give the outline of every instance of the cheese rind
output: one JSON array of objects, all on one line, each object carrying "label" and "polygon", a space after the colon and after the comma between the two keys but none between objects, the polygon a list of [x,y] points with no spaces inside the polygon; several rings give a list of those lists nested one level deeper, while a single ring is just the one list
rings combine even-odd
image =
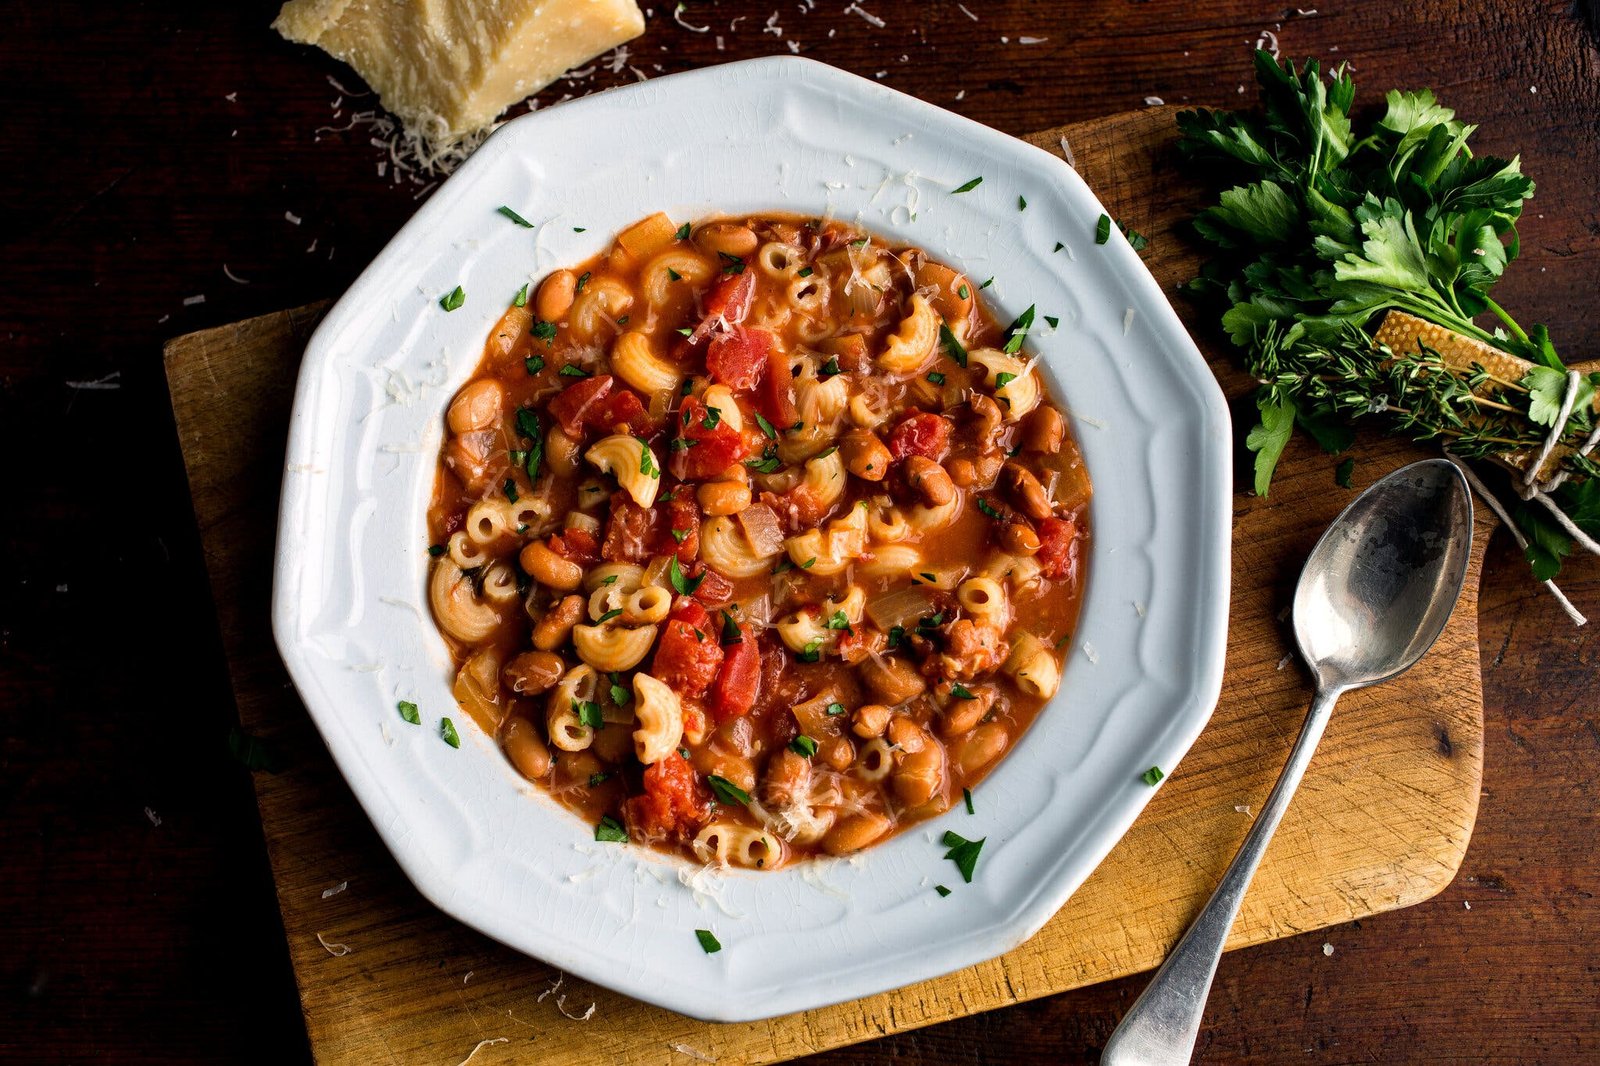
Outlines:
[{"label": "cheese rind", "polygon": [[506,108],[543,88],[565,72],[643,33],[644,17],[634,0],[287,0],[273,25],[286,39],[319,47],[352,66],[379,94],[381,103],[433,145],[449,144],[484,130]]}]

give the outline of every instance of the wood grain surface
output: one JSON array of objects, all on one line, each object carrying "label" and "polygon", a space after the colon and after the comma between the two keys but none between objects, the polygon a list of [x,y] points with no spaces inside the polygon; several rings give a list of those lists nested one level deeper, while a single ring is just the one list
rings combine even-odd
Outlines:
[{"label": "wood grain surface", "polygon": [[[278,0],[220,4],[7,4],[0,50],[0,127],[11,153],[0,187],[0,436],[7,462],[0,543],[0,1061],[26,1063],[307,1063],[310,1054],[248,773],[227,754],[236,718],[159,351],[172,336],[338,295],[428,193],[381,177],[369,131],[318,132],[345,123],[361,86],[342,67],[267,30]],[[1523,247],[1496,296],[1522,320],[1546,322],[1566,353],[1600,353],[1600,192],[1600,57],[1594,0],[1319,0],[1301,7],[1261,0],[997,0],[921,5],[861,1],[883,29],[830,0],[811,11],[750,0],[696,0],[687,17],[720,24],[703,35],[678,27],[662,3],[630,55],[645,76],[788,49],[857,72],[1014,134],[1126,110],[1153,96],[1174,104],[1232,107],[1248,99],[1250,47],[1271,30],[1287,55],[1350,61],[1367,108],[1389,87],[1430,85],[1478,131],[1479,149],[1520,157],[1540,188],[1520,226]],[[1600,1060],[1599,819],[1593,782],[1600,728],[1592,678],[1600,655],[1600,628],[1572,629],[1500,533],[1490,543],[1480,603],[1486,769],[1476,829],[1463,867],[1446,891],[1420,905],[1228,954],[1210,998],[1197,1061],[1208,1063],[1353,1062],[1570,1063]],[[1090,1063],[1144,980],[1133,976],[814,1056],[825,1066]],[[1593,616],[1600,608],[1600,566],[1571,563],[1562,587]],[[626,66],[543,92],[540,105],[635,77]],[[239,473],[232,484],[238,500],[271,492]],[[245,590],[264,597],[264,573],[245,576]],[[775,13],[784,36],[761,31]]]},{"label": "wood grain surface", "polygon": [[[1036,938],[1004,957],[945,977],[856,1002],[753,1024],[704,1024],[567,978],[472,931],[430,907],[406,882],[343,784],[282,672],[269,632],[267,603],[253,577],[272,567],[272,496],[240,500],[233,488],[240,474],[264,487],[274,482],[286,427],[290,387],[316,306],[180,337],[165,350],[173,404],[243,726],[287,754],[293,768],[256,777],[258,801],[314,1055],[324,1064],[443,1061],[491,1038],[476,1061],[513,1063],[537,1050],[540,1063],[666,1064],[693,1051],[735,1064],[777,1061],[1145,970],[1156,965],[1209,894],[1280,769],[1312,693],[1297,665],[1291,667],[1283,613],[1306,551],[1353,493],[1333,486],[1333,459],[1304,447],[1285,455],[1270,499],[1239,501],[1235,521],[1229,667],[1219,707],[1208,730],[1104,864]],[[1481,773],[1482,727],[1475,618],[1479,548],[1466,594],[1440,642],[1415,670],[1395,683],[1346,696],[1299,797],[1272,845],[1230,943],[1239,947],[1420,902],[1446,886],[1462,859],[1476,812]],[[1173,157],[1173,108],[1156,108],[1051,130],[1028,139],[1061,152],[1069,143],[1082,174],[1117,217],[1134,221],[1152,237],[1151,268],[1167,290],[1195,272],[1195,255],[1172,231],[1194,211],[1198,189],[1180,179]],[[1375,442],[1362,463],[1363,483],[1428,452],[1389,441]],[[1221,353],[1215,368],[1237,391],[1251,388]],[[571,1016],[596,1010],[580,1029]]]}]

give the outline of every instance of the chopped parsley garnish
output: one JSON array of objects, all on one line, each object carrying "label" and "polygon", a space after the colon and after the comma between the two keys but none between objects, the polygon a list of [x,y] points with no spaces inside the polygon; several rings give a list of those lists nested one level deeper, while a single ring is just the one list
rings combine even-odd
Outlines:
[{"label": "chopped parsley garnish", "polygon": [[797,273],[797,277],[810,277],[813,273],[813,269],[808,266],[800,269]]},{"label": "chopped parsley garnish", "polygon": [[463,306],[466,296],[463,288],[458,284],[451,292],[440,298],[440,305],[447,312],[453,311]]},{"label": "chopped parsley garnish", "polygon": [[460,738],[451,720],[447,717],[441,719],[440,728],[440,734],[445,743],[456,749],[460,748]]},{"label": "chopped parsley garnish", "polygon": [[1007,327],[1006,332],[1007,340],[1003,350],[1009,354],[1013,354],[1020,350],[1025,337],[1033,323],[1035,315],[1035,305],[1031,305]]},{"label": "chopped parsley garnish", "polygon": [[704,579],[704,574],[696,578],[689,578],[684,575],[680,567],[676,554],[671,559],[669,565],[669,579],[675,591],[681,595],[690,595],[697,590]]},{"label": "chopped parsley garnish", "polygon": [[694,332],[692,328],[688,327],[676,329],[676,332],[685,337],[689,337]]},{"label": "chopped parsley garnish", "polygon": [[777,453],[776,448],[769,445],[759,459],[749,459],[744,461],[745,467],[764,473],[773,473],[781,469],[783,464]]},{"label": "chopped parsley garnish", "polygon": [[934,385],[941,386],[945,383],[946,377],[943,373],[937,372],[930,372],[927,376],[927,380]]},{"label": "chopped parsley garnish", "polygon": [[904,640],[905,632],[904,626],[896,625],[890,628],[887,637],[887,650],[893,650],[899,647]]},{"label": "chopped parsley garnish", "polygon": [[675,231],[675,239],[681,241],[689,238],[691,231],[691,223],[685,222]]},{"label": "chopped parsley garnish", "polygon": [[522,307],[526,306],[530,285],[529,283],[525,283],[514,297],[513,306],[518,307]]},{"label": "chopped parsley garnish", "polygon": [[531,356],[524,359],[525,369],[530,376],[535,375],[542,371],[546,365],[545,361],[542,357],[536,356]]},{"label": "chopped parsley garnish", "polygon": [[970,288],[964,283],[957,289],[957,294],[960,299],[965,300],[970,299]]},{"label": "chopped parsley garnish", "polygon": [[965,882],[971,883],[981,848],[986,838],[974,841],[968,840],[953,832],[948,831],[943,835],[942,842],[949,849],[944,857],[954,862],[961,873]]},{"label": "chopped parsley garnish", "polygon": [[560,376],[576,378],[588,378],[592,376],[593,372],[577,365],[568,363],[570,364],[563,365],[559,372]]},{"label": "chopped parsley garnish", "polygon": [[591,277],[591,273],[586,271],[577,278],[575,285],[575,293],[582,293]]},{"label": "chopped parsley garnish", "polygon": [[530,408],[519,408],[515,418],[515,424],[517,432],[531,441],[531,445],[526,454],[525,469],[531,482],[536,482],[543,454],[543,435],[542,426],[537,412]]},{"label": "chopped parsley garnish", "polygon": [[952,194],[961,194],[972,190],[979,186],[982,182],[983,178],[979,176],[952,190]]},{"label": "chopped parsley garnish", "polygon": [[607,772],[597,772],[590,775],[588,782],[588,787],[593,788],[598,787],[611,777],[611,774]]},{"label": "chopped parsley garnish", "polygon": [[632,701],[632,695],[626,687],[621,685],[617,674],[613,673],[610,676],[609,694],[613,703],[620,707],[625,706]]},{"label": "chopped parsley garnish", "polygon": [[444,544],[431,544],[428,549],[429,556],[437,558],[444,555],[447,549]]},{"label": "chopped parsley garnish", "polygon": [[802,757],[809,758],[813,757],[818,749],[817,742],[809,736],[799,735],[788,745],[789,749]]},{"label": "chopped parsley garnish", "polygon": [[677,544],[683,544],[691,530],[687,529],[674,529],[668,530]]},{"label": "chopped parsley garnish", "polygon": [[669,443],[669,450],[674,451],[685,451],[690,448],[698,445],[700,441],[693,439],[678,437],[680,438],[673,438]]},{"label": "chopped parsley garnish", "polygon": [[698,928],[695,932],[698,942],[706,954],[712,954],[720,951],[722,946],[710,930]]},{"label": "chopped parsley garnish", "polygon": [[950,329],[947,323],[941,322],[940,331],[940,342],[949,357],[959,366],[965,368],[968,364],[968,352]]},{"label": "chopped parsley garnish", "polygon": [[850,630],[851,624],[846,614],[842,610],[838,610],[826,621],[826,628],[830,630]]},{"label": "chopped parsley garnish", "polygon": [[534,228],[534,224],[530,222],[509,206],[503,205],[496,209],[498,213],[510,220],[519,226],[525,228]]},{"label": "chopped parsley garnish", "polygon": [[1148,246],[1148,238],[1119,221],[1118,226],[1131,246],[1136,251],[1141,251]]},{"label": "chopped parsley garnish", "polygon": [[943,885],[936,885],[935,890],[940,897],[946,897],[951,894],[951,890]]},{"label": "chopped parsley garnish", "polygon": [[586,227],[573,227],[573,232],[577,233],[581,233],[586,232]]},{"label": "chopped parsley garnish", "polygon": [[721,272],[726,275],[738,275],[744,273],[746,266],[743,258],[719,251],[718,256],[722,263]]},{"label": "chopped parsley garnish", "polygon": [[636,438],[641,444],[641,454],[639,470],[640,474],[654,478],[659,479],[661,472],[660,468],[655,464],[653,453],[644,438]]},{"label": "chopped parsley garnish", "polygon": [[977,506],[980,511],[991,519],[998,520],[1003,519],[1004,515],[984,498],[978,496],[977,501]]},{"label": "chopped parsley garnish", "polygon": [[777,432],[770,422],[763,416],[759,413],[756,413],[755,418],[763,434],[769,438],[775,440],[777,436]]},{"label": "chopped parsley garnish", "polygon": [[937,584],[938,578],[934,573],[928,572],[919,572],[916,576],[928,584]]},{"label": "chopped parsley garnish", "polygon": [[517,502],[519,498],[514,480],[508,477],[504,482],[502,487],[504,493],[509,501],[513,504]]},{"label": "chopped parsley garnish", "polygon": [[714,430],[721,420],[721,412],[719,408],[709,406],[705,408],[705,415],[701,423],[702,428],[706,430]]},{"label": "chopped parsley garnish", "polygon": [[596,730],[604,728],[604,722],[599,705],[592,701],[572,699],[572,709],[576,714],[581,725]]},{"label": "chopped parsley garnish", "polygon": [[1095,244],[1102,245],[1106,244],[1110,236],[1112,221],[1109,215],[1102,213],[1097,221],[1095,233]]},{"label": "chopped parsley garnish", "polygon": [[610,574],[603,578],[600,582],[601,585],[606,586],[614,584],[618,581],[620,575],[614,574]]},{"label": "chopped parsley garnish", "polygon": [[674,282],[682,280],[682,275],[677,272],[669,266],[667,270],[669,280]]},{"label": "chopped parsley garnish", "polygon": [[1061,241],[1057,241],[1053,249],[1053,253],[1061,251],[1065,246]]},{"label": "chopped parsley garnish", "polygon": [[1165,776],[1164,772],[1157,766],[1152,766],[1141,775],[1141,780],[1147,785],[1152,787],[1158,784]]},{"label": "chopped parsley garnish", "polygon": [[800,564],[800,568],[809,570],[815,563],[817,561],[816,557],[812,557]]},{"label": "chopped parsley garnish", "polygon": [[548,342],[554,339],[557,334],[557,327],[554,323],[539,320],[532,325],[530,332],[537,337]]},{"label": "chopped parsley garnish", "polygon": [[630,315],[623,315],[617,319],[618,325],[624,325],[628,323]]},{"label": "chopped parsley garnish", "polygon": [[623,824],[611,815],[604,815],[595,827],[594,839],[599,842],[613,842],[626,843],[629,839],[626,829]]},{"label": "chopped parsley garnish", "polygon": [[614,608],[603,613],[597,620],[597,624],[602,624],[622,615],[624,611],[620,608]]},{"label": "chopped parsley garnish", "polygon": [[819,662],[821,656],[819,651],[823,642],[819,639],[808,642],[803,651],[799,653],[798,657],[802,662],[811,663]]},{"label": "chopped parsley garnish", "polygon": [[996,389],[1003,389],[1016,379],[1017,375],[1009,372],[998,372],[996,375]]},{"label": "chopped parsley garnish", "polygon": [[397,710],[404,721],[417,726],[421,722],[419,709],[416,703],[409,701],[399,701]]},{"label": "chopped parsley garnish", "polygon": [[964,700],[977,700],[976,695],[960,683],[953,683],[951,690],[951,694],[956,698]]},{"label": "chopped parsley garnish", "polygon": [[944,621],[943,612],[920,618],[916,628],[919,635],[927,635],[935,632]]},{"label": "chopped parsley garnish", "polygon": [[1043,316],[1046,323],[1053,329],[1059,327],[1059,318],[1055,316],[1047,316]]},{"label": "chopped parsley garnish", "polygon": [[1020,195],[1018,197],[1018,211],[1025,211],[1027,207],[1027,202],[1024,196]]},{"label": "chopped parsley garnish", "polygon": [[841,369],[836,356],[828,359],[819,370],[819,377],[829,377],[837,375],[841,373]]},{"label": "chopped parsley garnish", "polygon": [[738,624],[727,610],[722,612],[723,619],[720,642],[724,646],[731,646],[743,643],[742,632]]},{"label": "chopped parsley garnish", "polygon": [[717,775],[707,775],[706,781],[719,802],[725,805],[731,805],[735,803],[746,804],[750,802],[750,794],[727,779]]},{"label": "chopped parsley garnish", "polygon": [[971,792],[969,788],[963,788],[963,797],[968,815],[975,815],[975,809]]}]

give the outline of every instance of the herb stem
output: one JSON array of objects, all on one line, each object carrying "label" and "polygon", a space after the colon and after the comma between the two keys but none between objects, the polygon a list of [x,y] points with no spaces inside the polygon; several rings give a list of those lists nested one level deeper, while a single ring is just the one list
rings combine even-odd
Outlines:
[{"label": "herb stem", "polygon": [[1491,298],[1484,296],[1483,298],[1487,307],[1506,325],[1521,344],[1531,346],[1530,338],[1515,320],[1499,305]]}]

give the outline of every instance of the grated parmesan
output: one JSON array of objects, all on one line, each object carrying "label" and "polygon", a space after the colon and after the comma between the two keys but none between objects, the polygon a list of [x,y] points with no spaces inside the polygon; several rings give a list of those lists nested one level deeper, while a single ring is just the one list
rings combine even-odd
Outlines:
[{"label": "grated parmesan", "polygon": [[487,1047],[510,1042],[509,1038],[501,1037],[487,1039],[481,1040],[472,1050],[469,1054],[458,1066],[467,1066],[477,1054],[478,1052]]}]

